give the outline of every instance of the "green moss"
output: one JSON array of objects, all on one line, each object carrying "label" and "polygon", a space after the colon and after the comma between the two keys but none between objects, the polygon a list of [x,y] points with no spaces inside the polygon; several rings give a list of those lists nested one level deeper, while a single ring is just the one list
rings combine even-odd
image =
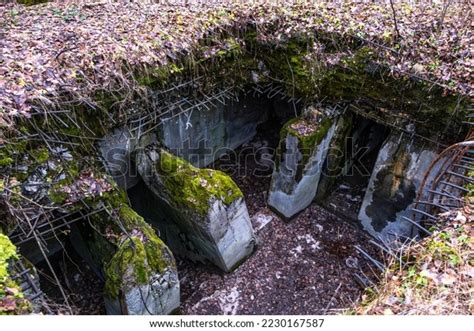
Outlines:
[{"label": "green moss", "polygon": [[[469,190],[468,191],[465,195],[467,199],[469,199],[470,202],[474,196],[474,183],[469,183],[469,182],[464,185],[464,187]],[[470,170],[467,174],[468,177],[473,178],[474,178],[474,170]]]},{"label": "green moss", "polygon": [[[139,284],[144,284],[148,283],[151,273],[163,273],[168,266],[174,266],[174,262],[167,247],[155,233],[153,229],[132,209],[129,206],[125,205],[119,209],[120,220],[130,235],[123,240],[119,245],[117,251],[106,268],[106,281],[105,292],[108,297],[114,298],[118,296],[121,288],[122,289]],[[126,277],[131,271],[133,275],[132,279]],[[133,271],[129,270],[131,267]]]},{"label": "green moss", "polygon": [[[332,123],[332,119],[328,117],[324,118],[318,123],[314,123],[310,120],[305,119],[303,115],[292,119],[283,126],[280,132],[280,146],[277,154],[281,155],[282,149],[284,149],[285,140],[288,134],[298,138],[298,148],[303,156],[300,162],[303,168],[309,160],[318,144],[323,140],[330,128]],[[299,123],[301,124],[315,127],[313,131],[303,134],[292,128],[292,125]]]},{"label": "green moss", "polygon": [[34,5],[48,2],[50,0],[17,0],[18,3],[26,6],[30,6]]},{"label": "green moss", "polygon": [[49,154],[48,149],[44,147],[39,147],[41,148],[34,149],[29,151],[29,154],[35,159],[38,164],[41,164],[45,162],[49,159]]},{"label": "green moss", "polygon": [[0,159],[0,167],[7,166],[11,165],[13,163],[13,159],[10,157],[1,155],[3,156]]},{"label": "green moss", "polygon": [[[457,139],[451,136],[456,134],[467,111],[468,100],[451,95],[445,95],[442,88],[417,80],[404,77],[396,78],[385,68],[376,64],[376,60],[374,54],[370,48],[366,46],[358,49],[353,54],[344,56],[340,61],[340,63],[321,72],[318,78],[319,96],[325,98],[329,102],[356,102],[369,115],[373,115],[390,123],[398,122],[402,127],[409,119],[417,124],[417,132],[428,137],[434,137],[439,138],[440,134],[445,134],[445,139]],[[448,125],[456,130],[448,130]]]},{"label": "green moss", "polygon": [[64,179],[58,181],[51,184],[48,190],[48,197],[55,205],[59,206],[64,204],[69,196],[69,194],[65,192],[63,188],[67,185],[71,184],[78,179],[80,170],[78,162],[74,160],[68,162],[64,161],[57,165],[54,170],[48,169],[47,181],[51,183],[52,179],[57,177],[60,173],[64,173],[66,175]]},{"label": "green moss", "polygon": [[18,257],[16,253],[16,247],[14,246],[6,235],[0,234],[0,282],[5,281],[8,276],[9,278],[8,268],[8,264],[11,259],[17,259]]},{"label": "green moss", "polygon": [[[113,93],[109,93],[111,92],[106,90],[102,90],[97,92],[94,98],[99,106],[100,106],[101,110],[100,112],[96,110],[94,115],[101,119],[105,119],[105,113],[110,112],[119,104],[123,101],[123,96],[119,94]],[[94,125],[91,126],[94,128]],[[87,123],[91,121],[87,121]]]},{"label": "green moss", "polygon": [[312,39],[307,39],[295,38],[282,45],[278,48],[262,48],[257,55],[262,58],[270,72],[272,77],[281,81],[286,88],[286,93],[293,96],[309,98],[313,98],[316,96],[317,82],[316,77],[312,71],[313,67],[308,51],[312,44]]},{"label": "green moss", "polygon": [[229,205],[238,198],[243,198],[243,194],[233,180],[227,175],[220,171],[209,169],[200,169],[193,166],[188,162],[167,152],[164,150],[160,150],[160,159],[156,166],[156,170],[162,177],[166,188],[179,205],[189,207],[201,214],[206,214],[209,209],[209,200],[214,199],[221,200],[224,204]]},{"label": "green moss", "polygon": [[130,272],[129,268],[133,268],[133,272],[135,273],[135,277],[132,281],[138,284],[144,284],[148,280],[146,260],[146,256],[144,246],[140,239],[138,238],[131,237],[122,244],[110,262],[106,270],[106,284],[104,290],[107,296],[114,298],[118,296],[120,290],[124,285],[124,279]]},{"label": "green moss", "polygon": [[13,164],[16,158],[24,153],[26,149],[27,144],[27,140],[13,140],[15,141],[10,141],[6,144],[0,147],[0,167],[9,166]]},{"label": "green moss", "polygon": [[69,194],[65,192],[61,189],[62,185],[57,185],[53,187],[48,191],[48,196],[51,201],[52,202],[57,205],[63,205],[66,201],[69,196]]},{"label": "green moss", "polygon": [[12,279],[9,273],[9,263],[13,260],[19,259],[16,252],[16,248],[11,242],[8,237],[1,233],[0,234],[0,315],[11,314],[21,314],[28,313],[31,309],[31,305],[24,297],[21,287]]},{"label": "green moss", "polygon": [[165,86],[173,75],[179,75],[184,72],[185,68],[181,65],[179,65],[171,61],[169,64],[163,66],[157,67],[150,69],[143,70],[135,74],[135,81],[140,85],[150,87],[161,87]]}]

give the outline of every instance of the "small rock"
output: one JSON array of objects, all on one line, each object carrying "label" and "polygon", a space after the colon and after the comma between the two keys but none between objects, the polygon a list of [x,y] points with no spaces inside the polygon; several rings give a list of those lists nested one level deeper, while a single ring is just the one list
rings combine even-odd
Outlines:
[{"label": "small rock", "polygon": [[345,261],[346,266],[348,266],[350,268],[358,268],[358,259],[355,257],[348,257]]},{"label": "small rock", "polygon": [[466,222],[466,218],[462,212],[458,211],[456,216],[454,220],[454,221],[459,222],[463,224]]}]

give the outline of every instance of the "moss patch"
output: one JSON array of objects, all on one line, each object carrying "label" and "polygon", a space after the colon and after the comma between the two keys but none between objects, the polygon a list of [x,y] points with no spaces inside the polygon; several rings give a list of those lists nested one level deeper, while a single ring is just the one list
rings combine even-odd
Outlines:
[{"label": "moss patch", "polygon": [[28,313],[31,309],[30,303],[25,299],[21,289],[17,283],[11,279],[9,272],[9,263],[13,260],[19,259],[16,252],[16,248],[11,242],[8,237],[0,233],[0,315],[11,314],[21,314]]},{"label": "moss patch", "polygon": [[27,141],[25,140],[20,140],[16,141],[11,141],[4,145],[0,147],[0,167],[6,167],[14,164],[15,160],[19,157],[26,151]]},{"label": "moss patch", "polygon": [[313,96],[316,89],[316,81],[311,69],[311,63],[308,58],[309,53],[309,49],[312,43],[311,39],[297,39],[295,38],[282,45],[278,48],[270,48],[262,47],[262,51],[258,53],[262,58],[264,62],[271,72],[271,76],[280,80],[284,84],[288,95],[294,95],[300,97],[309,97]]},{"label": "moss patch", "polygon": [[8,264],[11,259],[17,259],[18,257],[16,253],[16,247],[12,244],[7,236],[0,234],[0,282],[5,281],[8,276],[9,276],[8,271]]},{"label": "moss patch", "polygon": [[243,197],[242,192],[231,178],[223,172],[210,169],[200,169],[193,166],[188,162],[162,149],[160,151],[160,158],[156,165],[157,172],[162,178],[165,186],[172,196],[174,201],[179,205],[191,208],[201,214],[206,214],[209,209],[209,200],[214,199],[221,200],[224,204],[229,205],[235,200]]},{"label": "moss patch", "polygon": [[168,266],[174,266],[174,262],[167,247],[155,233],[153,229],[134,211],[128,206],[122,206],[119,211],[120,219],[126,229],[130,234],[118,244],[118,249],[107,266],[106,269],[106,279],[105,292],[108,297],[115,298],[119,295],[120,291],[128,287],[138,285],[147,284],[151,275],[158,273],[163,273]]},{"label": "moss patch", "polygon": [[[467,114],[469,100],[452,95],[445,95],[441,88],[420,80],[395,77],[385,68],[377,64],[377,60],[372,49],[364,45],[350,54],[342,56],[338,64],[328,68],[318,76],[318,95],[330,102],[355,102],[367,113],[389,123],[395,124],[403,127],[409,120],[416,124],[417,132],[428,137],[448,139],[455,141],[458,129],[461,125],[462,118]],[[448,126],[456,129],[451,132],[447,130]]]},{"label": "moss patch", "polygon": [[327,117],[317,122],[312,119],[307,119],[304,115],[290,120],[283,126],[280,132],[280,144],[277,151],[278,156],[277,160],[281,158],[286,148],[286,139],[287,135],[292,135],[298,139],[298,149],[302,154],[302,158],[300,161],[298,166],[297,179],[301,177],[304,169],[318,144],[324,139],[332,124],[332,118]]}]

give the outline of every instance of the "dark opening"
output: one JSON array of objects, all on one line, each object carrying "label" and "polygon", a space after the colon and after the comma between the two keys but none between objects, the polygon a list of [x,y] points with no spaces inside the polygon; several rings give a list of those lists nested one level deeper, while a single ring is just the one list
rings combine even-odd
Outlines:
[{"label": "dark opening", "polygon": [[[106,314],[103,295],[104,281],[82,257],[78,254],[69,241],[64,241],[64,248],[50,256],[48,258],[54,272],[59,280],[60,284],[58,285],[50,268],[45,260],[39,262],[36,266],[42,291],[46,294],[48,300],[46,307],[56,314],[69,314],[70,312],[66,305],[66,302],[59,286],[61,286],[67,296],[67,300],[73,314],[89,315]],[[49,310],[44,313],[51,313]]]},{"label": "dark opening", "polygon": [[354,221],[357,220],[359,210],[361,206],[379,151],[391,131],[388,127],[365,118],[354,115],[351,129],[347,139],[345,140],[344,157],[341,163],[340,171],[340,175],[335,178],[334,184],[327,190],[328,194],[321,200],[321,204],[330,211],[337,214],[343,218]]}]

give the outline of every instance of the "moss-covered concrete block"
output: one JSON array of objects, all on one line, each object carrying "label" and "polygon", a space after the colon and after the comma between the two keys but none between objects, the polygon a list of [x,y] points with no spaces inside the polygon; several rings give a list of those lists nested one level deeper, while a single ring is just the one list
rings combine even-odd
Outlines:
[{"label": "moss-covered concrete block", "polygon": [[336,124],[332,119],[325,117],[320,113],[311,110],[304,115],[293,119],[286,123],[280,133],[280,144],[277,153],[276,166],[273,173],[268,202],[269,206],[284,217],[288,219],[294,216],[310,204],[315,196],[322,171],[322,167],[327,155],[329,144],[336,129]]},{"label": "moss-covered concrete block", "polygon": [[170,250],[156,234],[152,227],[145,222],[135,211],[125,204],[119,206],[117,202],[117,219],[109,219],[104,215],[98,214],[94,219],[95,231],[84,225],[76,225],[71,234],[71,240],[76,250],[105,280],[104,296],[106,309],[108,314],[153,315],[162,315],[169,314],[178,309],[180,304],[180,288],[175,260]]},{"label": "moss-covered concrete block", "polygon": [[247,209],[242,192],[229,176],[220,171],[196,168],[186,161],[158,147],[149,146],[138,153],[137,158],[138,169],[144,181],[157,200],[157,208],[167,215],[170,225],[158,224],[161,232],[165,233],[166,240],[174,252],[195,261],[210,261],[225,271],[229,271],[234,268],[253,251],[254,243],[254,236]]},{"label": "moss-covered concrete block", "polygon": [[157,236],[149,238],[138,229],[127,238],[123,240],[106,269],[105,301],[108,314],[122,313],[135,315],[156,314],[162,315],[169,314],[179,308],[180,300],[180,289],[176,266],[171,253],[161,240]]}]

